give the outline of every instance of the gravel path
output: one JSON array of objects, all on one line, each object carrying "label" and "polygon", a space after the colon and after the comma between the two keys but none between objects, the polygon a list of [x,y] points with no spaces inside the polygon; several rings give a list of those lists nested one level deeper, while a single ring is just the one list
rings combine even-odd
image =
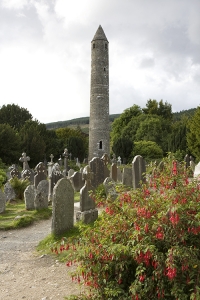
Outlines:
[{"label": "gravel path", "polygon": [[29,227],[16,230],[0,231],[0,300],[5,300],[10,299],[17,300],[21,299],[32,300],[48,300],[53,299],[57,300],[64,299],[64,296],[80,293],[80,287],[76,284],[72,282],[69,272],[71,271],[63,264],[58,262],[55,257],[47,255],[38,255],[34,249],[38,245],[39,241],[46,237],[51,231],[51,220],[43,220]]}]

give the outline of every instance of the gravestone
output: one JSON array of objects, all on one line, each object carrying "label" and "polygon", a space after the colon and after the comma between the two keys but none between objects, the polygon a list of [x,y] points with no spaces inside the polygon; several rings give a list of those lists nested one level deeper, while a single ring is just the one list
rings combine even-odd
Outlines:
[{"label": "gravestone", "polygon": [[47,176],[46,175],[46,168],[43,162],[40,162],[40,164],[39,162],[35,168],[36,172],[37,172],[35,176],[34,177],[34,185],[37,189],[37,187],[40,181],[45,180],[46,180]]},{"label": "gravestone", "polygon": [[100,158],[96,157],[94,157],[89,163],[89,165],[90,169],[93,174],[93,178],[91,180],[91,185],[95,188],[102,184],[105,178],[104,173],[104,163]]},{"label": "gravestone", "polygon": [[36,191],[34,201],[34,206],[35,210],[40,210],[46,208],[48,208],[48,195],[46,196],[44,192],[43,194],[43,192],[36,189]]},{"label": "gravestone", "polygon": [[52,199],[52,195],[53,189],[58,181],[59,180],[64,177],[61,171],[60,172],[60,167],[58,163],[55,163],[53,166],[51,173],[51,175],[49,177],[49,194],[48,199],[49,197],[49,203]]},{"label": "gravestone", "polygon": [[193,173],[194,173],[195,167],[194,159],[191,155],[190,158],[190,167]]},{"label": "gravestone", "polygon": [[110,176],[116,183],[117,181],[117,167],[116,163],[112,163],[110,172]]},{"label": "gravestone", "polygon": [[81,172],[75,172],[70,178],[70,180],[72,184],[74,191],[79,192],[80,190],[84,185],[84,181],[83,176]]},{"label": "gravestone", "polygon": [[108,177],[109,177],[109,172],[110,174],[108,167],[107,166],[109,162],[109,158],[106,152],[102,157],[101,160],[103,161],[104,165],[104,179]]},{"label": "gravestone", "polygon": [[186,154],[184,158],[186,168],[188,168],[190,165],[190,158],[188,154]]},{"label": "gravestone", "polygon": [[127,186],[132,187],[132,169],[130,168],[123,168],[122,177],[122,184]]},{"label": "gravestone", "polygon": [[120,168],[118,166],[117,168],[117,182],[122,183],[122,173]]},{"label": "gravestone", "polygon": [[72,169],[70,169],[68,172],[68,178],[69,178],[76,172]]},{"label": "gravestone", "polygon": [[139,188],[140,186],[140,181],[145,182],[145,177],[143,173],[147,172],[146,171],[145,161],[142,156],[138,155],[134,157],[132,164],[132,173],[133,185],[132,185],[134,189]]},{"label": "gravestone", "polygon": [[83,178],[85,181],[85,183],[83,187],[81,188],[80,193],[80,212],[79,210],[76,214],[76,220],[79,221],[81,220],[82,221],[85,223],[89,223],[96,220],[98,217],[98,211],[95,207],[95,203],[91,196],[89,195],[89,191],[93,191],[95,189],[94,188],[91,183],[91,178],[92,180],[93,175],[89,166],[86,166],[83,171]]},{"label": "gravestone", "polygon": [[6,197],[6,201],[13,200],[15,199],[16,195],[14,190],[10,183],[11,182],[7,182],[4,186],[4,192]]},{"label": "gravestone", "polygon": [[117,161],[117,166],[121,166],[121,157],[119,155]]},{"label": "gravestone", "polygon": [[115,200],[118,196],[117,192],[116,191],[116,183],[111,177],[107,177],[104,181],[103,184],[105,189],[106,197],[111,197],[111,199]]},{"label": "gravestone", "polygon": [[47,163],[48,171],[48,175],[50,178],[51,175],[54,163],[53,160],[54,157],[52,153],[50,156],[51,161]]},{"label": "gravestone", "polygon": [[36,188],[33,186],[35,185],[30,185],[25,189],[24,194],[25,206],[26,210],[33,210],[35,209],[34,198],[35,200]]},{"label": "gravestone", "polygon": [[23,170],[21,174],[23,180],[24,179],[28,179],[30,182],[30,184],[33,184],[34,182],[34,174],[33,170],[29,169],[24,169],[26,170]]},{"label": "gravestone", "polygon": [[0,190],[0,213],[1,213],[5,212],[6,206],[6,197],[4,193]]},{"label": "gravestone", "polygon": [[64,168],[63,173],[64,177],[67,176],[68,168],[68,149],[66,148],[65,147],[63,155],[64,159]]},{"label": "gravestone", "polygon": [[15,164],[13,165],[9,168],[10,173],[10,177],[12,178],[17,177],[19,180],[21,178],[21,174],[18,169],[16,165]]},{"label": "gravestone", "polygon": [[60,179],[56,184],[53,190],[52,207],[52,225],[51,232],[56,235],[59,235],[66,232],[68,230],[72,228],[73,228],[74,222],[74,191],[71,184],[69,180],[70,179],[64,178]]},{"label": "gravestone", "polygon": [[25,155],[27,154],[24,152],[22,153],[22,157],[18,160],[23,163],[23,170],[29,169],[28,161],[30,161],[30,157]]},{"label": "gravestone", "polygon": [[195,166],[194,173],[194,178],[196,178],[199,182],[200,180],[200,162]]}]

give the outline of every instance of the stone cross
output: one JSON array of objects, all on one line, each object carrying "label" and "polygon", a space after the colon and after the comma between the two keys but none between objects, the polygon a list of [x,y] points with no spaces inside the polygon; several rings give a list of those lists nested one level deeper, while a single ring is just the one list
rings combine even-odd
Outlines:
[{"label": "stone cross", "polygon": [[23,170],[25,170],[29,169],[28,161],[30,161],[30,157],[25,155],[27,154],[24,152],[23,151],[22,156],[19,160],[21,162],[23,162]]},{"label": "stone cross", "polygon": [[63,155],[64,159],[64,173],[63,171],[64,175],[65,177],[67,175],[68,163],[68,159],[67,161],[68,157],[68,149],[66,148],[65,147]]},{"label": "stone cross", "polygon": [[120,165],[121,165],[121,158],[122,157],[118,156],[117,164]]},{"label": "stone cross", "polygon": [[52,170],[54,164],[53,159],[54,157],[52,153],[50,156],[51,161],[47,163],[49,164],[47,164],[48,166],[48,176],[51,176]]}]

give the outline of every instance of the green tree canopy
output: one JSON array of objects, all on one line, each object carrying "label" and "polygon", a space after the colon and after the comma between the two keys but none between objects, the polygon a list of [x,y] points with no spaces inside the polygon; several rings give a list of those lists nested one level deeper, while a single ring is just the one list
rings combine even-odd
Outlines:
[{"label": "green tree canopy", "polygon": [[187,138],[188,147],[192,155],[199,161],[200,161],[200,132],[199,128],[200,120],[200,107],[197,107],[197,109],[193,117],[188,121],[187,128],[188,129]]},{"label": "green tree canopy", "polygon": [[27,120],[32,120],[32,116],[28,111],[27,109],[20,107],[17,105],[13,104],[9,104],[7,105],[3,105],[0,109],[0,124],[8,124],[13,128],[19,131],[23,125],[24,125]]},{"label": "green tree canopy", "polygon": [[0,146],[1,144],[0,151],[0,157],[3,162],[4,163],[8,165],[11,164],[16,164],[19,162],[20,154],[21,156],[20,143],[20,139],[18,134],[16,130],[15,130],[8,124],[0,124]]},{"label": "green tree canopy", "polygon": [[133,149],[133,143],[129,138],[125,137],[120,137],[113,143],[112,150],[115,154],[117,158],[119,155],[122,159],[123,160],[127,160],[125,161],[129,162],[131,158],[131,153]]},{"label": "green tree canopy", "polygon": [[26,152],[26,153],[31,159],[29,164],[31,167],[35,167],[40,161],[44,161],[46,146],[46,144],[43,136],[43,132],[44,126],[37,121],[28,120],[21,129],[19,133],[19,134],[21,141],[21,146],[22,152]]},{"label": "green tree canopy", "polygon": [[153,159],[159,159],[163,157],[163,153],[162,149],[159,145],[154,142],[150,141],[148,141],[142,140],[144,141],[139,141],[134,143],[134,148],[132,152],[132,156],[140,155],[147,161],[149,161]]}]

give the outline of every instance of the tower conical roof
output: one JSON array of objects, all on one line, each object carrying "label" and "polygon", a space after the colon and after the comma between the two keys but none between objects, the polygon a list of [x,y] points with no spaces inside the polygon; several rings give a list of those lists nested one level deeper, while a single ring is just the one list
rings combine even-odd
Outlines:
[{"label": "tower conical roof", "polygon": [[99,25],[99,26],[94,37],[92,41],[97,40],[106,40],[108,42],[107,38],[105,34],[101,25]]}]

